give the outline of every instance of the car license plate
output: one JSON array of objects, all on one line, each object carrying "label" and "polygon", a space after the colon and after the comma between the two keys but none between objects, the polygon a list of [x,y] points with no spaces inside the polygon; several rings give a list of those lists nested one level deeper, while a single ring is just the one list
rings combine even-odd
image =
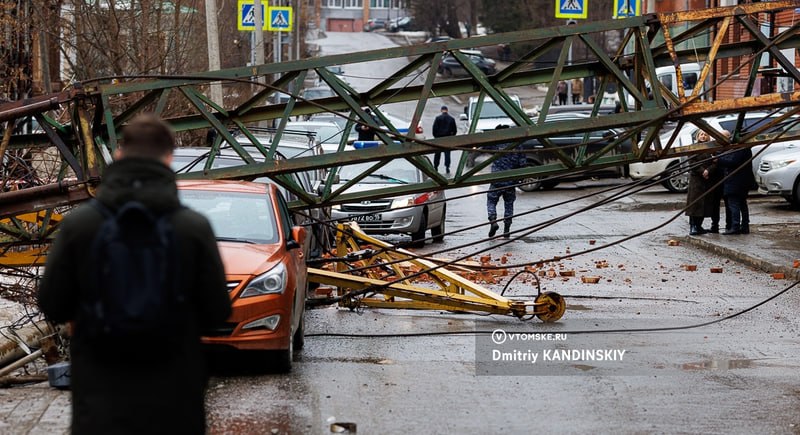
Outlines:
[{"label": "car license plate", "polygon": [[350,218],[352,221],[359,222],[369,222],[378,221],[382,220],[382,215],[380,214],[363,214],[359,215],[351,215]]}]

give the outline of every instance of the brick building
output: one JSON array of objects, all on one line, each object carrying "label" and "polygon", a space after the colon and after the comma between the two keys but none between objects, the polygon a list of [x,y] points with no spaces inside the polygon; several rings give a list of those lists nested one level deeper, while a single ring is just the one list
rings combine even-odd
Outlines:
[{"label": "brick building", "polygon": [[[729,79],[712,91],[712,98],[716,99],[740,97],[744,95],[750,71],[750,65],[745,57],[733,57],[717,61],[710,79],[712,83],[730,75]],[[722,6],[731,6],[752,2],[747,0],[645,0],[645,12],[666,12],[696,10]],[[755,85],[755,91],[762,93],[793,90],[793,80],[782,75],[779,65],[767,55],[763,55],[761,61],[759,69],[760,73]],[[794,24],[800,18],[800,14],[794,8],[777,13],[772,21],[766,13],[758,17],[758,23],[762,32],[769,35],[779,33]],[[724,43],[733,44],[754,39],[744,26],[738,23],[732,23],[725,36]],[[795,49],[783,50],[783,54],[797,66],[800,59]],[[710,34],[689,42],[708,45],[713,41],[714,35]],[[678,47],[682,49],[691,49],[690,43]]]}]

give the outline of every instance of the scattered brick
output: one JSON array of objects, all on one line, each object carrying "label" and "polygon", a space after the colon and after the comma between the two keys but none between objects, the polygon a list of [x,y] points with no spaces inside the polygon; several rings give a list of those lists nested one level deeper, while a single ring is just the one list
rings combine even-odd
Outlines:
[{"label": "scattered brick", "polygon": [[773,273],[771,274],[772,278],[777,280],[781,280],[785,279],[785,274],[781,272],[776,272],[778,273]]},{"label": "scattered brick", "polygon": [[688,265],[683,265],[683,268],[687,271],[696,271],[697,269],[697,265],[690,265],[686,264]]},{"label": "scattered brick", "polygon": [[584,283],[596,284],[600,281],[600,277],[598,276],[581,276],[581,281]]},{"label": "scattered brick", "polygon": [[713,273],[723,273],[723,268],[719,267],[712,267],[711,269],[710,267],[710,272]]},{"label": "scattered brick", "polygon": [[668,241],[668,246],[679,246],[680,244],[681,243],[677,240],[672,239]]},{"label": "scattered brick", "polygon": [[596,240],[589,240],[589,245],[594,245],[596,244]]}]

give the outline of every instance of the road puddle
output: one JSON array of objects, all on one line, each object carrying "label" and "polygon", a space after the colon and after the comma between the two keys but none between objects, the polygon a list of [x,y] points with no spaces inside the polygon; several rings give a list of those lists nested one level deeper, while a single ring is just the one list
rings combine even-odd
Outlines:
[{"label": "road puddle", "polygon": [[707,361],[693,362],[681,364],[680,363],[679,368],[685,371],[714,370],[726,370],[746,368],[751,368],[756,366],[755,360],[749,359],[712,359]]}]

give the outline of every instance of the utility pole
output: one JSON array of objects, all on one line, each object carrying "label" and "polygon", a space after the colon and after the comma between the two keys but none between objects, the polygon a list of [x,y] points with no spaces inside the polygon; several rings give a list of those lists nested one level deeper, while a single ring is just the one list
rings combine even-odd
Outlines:
[{"label": "utility pole", "polygon": [[264,11],[262,6],[261,0],[254,0],[254,14],[255,22],[254,41],[253,48],[254,54],[253,58],[256,65],[261,65],[265,63],[264,49],[263,18]]},{"label": "utility pole", "polygon": [[[216,0],[205,0],[207,36],[207,43],[209,70],[216,71],[221,69],[220,53],[219,46],[219,29],[217,17],[217,13]],[[222,91],[222,86],[220,82],[214,82],[210,85],[209,98],[215,103],[224,106]]]}]

